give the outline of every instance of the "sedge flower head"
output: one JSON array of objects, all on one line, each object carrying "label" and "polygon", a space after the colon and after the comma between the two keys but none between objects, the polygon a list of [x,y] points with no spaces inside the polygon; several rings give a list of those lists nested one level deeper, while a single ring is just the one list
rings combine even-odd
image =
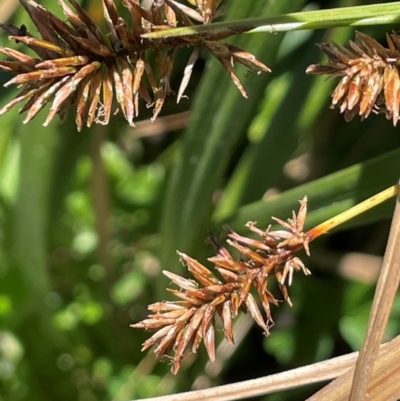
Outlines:
[{"label": "sedge flower head", "polygon": [[[76,0],[58,0],[67,22],[53,14],[33,0],[20,0],[40,35],[29,32],[25,26],[19,27],[7,24],[0,24],[1,28],[10,34],[10,39],[28,46],[36,55],[32,56],[8,47],[0,47],[0,52],[12,60],[0,60],[0,69],[16,74],[5,86],[14,84],[23,88],[11,101],[0,110],[0,116],[17,104],[25,102],[19,113],[28,112],[24,122],[30,121],[46,104],[52,103],[44,125],[48,125],[57,113],[63,119],[70,107],[76,107],[76,126],[80,131],[85,123],[89,128],[93,123],[108,124],[111,115],[121,111],[129,124],[133,126],[133,121],[139,114],[139,107],[142,100],[153,110],[153,121],[160,112],[167,96],[173,93],[170,82],[176,49],[185,46],[193,46],[194,50],[188,61],[177,97],[181,99],[189,81],[195,63],[202,47],[207,47],[229,73],[234,83],[245,97],[245,91],[233,68],[235,61],[243,64],[255,72],[270,70],[251,54],[233,45],[222,43],[216,34],[205,32],[201,34],[171,38],[147,39],[141,36],[148,33],[197,24],[207,24],[220,15],[220,0],[188,0],[187,5],[175,0],[153,0],[150,9],[144,8],[138,0],[122,0],[122,4],[128,9],[131,18],[128,22],[121,16],[113,0],[98,0],[103,6],[105,33],[88,12],[84,10]],[[155,56],[149,58],[149,53]],[[155,59],[154,63],[148,59]]]},{"label": "sedge flower head", "polygon": [[240,310],[249,312],[254,320],[264,331],[267,336],[273,323],[271,304],[278,306],[279,301],[267,287],[275,277],[284,301],[291,305],[287,286],[291,284],[294,271],[301,271],[307,275],[311,273],[295,253],[303,247],[308,252],[309,237],[303,230],[307,209],[307,197],[302,200],[299,212],[286,221],[275,219],[284,229],[273,231],[259,229],[252,221],[246,225],[259,239],[242,236],[228,228],[228,244],[239,252],[240,258],[235,258],[221,243],[215,235],[210,235],[210,239],[216,251],[216,255],[207,260],[213,263],[216,274],[199,262],[184,253],[178,252],[181,260],[187,267],[194,279],[189,279],[167,271],[162,272],[180,289],[167,289],[180,301],[165,301],[152,304],[147,308],[151,311],[147,319],[130,326],[156,331],[143,345],[142,351],[154,345],[157,358],[169,357],[172,361],[172,373],[177,374],[186,351],[190,348],[194,354],[203,341],[211,361],[215,361],[215,333],[217,320],[221,321],[223,332],[229,343],[234,343],[233,329],[233,320],[238,314]]},{"label": "sedge flower head", "polygon": [[363,119],[367,118],[371,113],[383,113],[396,125],[400,117],[399,111],[400,107],[400,79],[399,75],[400,57],[400,36],[395,32],[386,35],[388,46],[384,47],[374,39],[357,31],[355,41],[349,41],[344,47],[334,43],[324,43],[318,46],[330,59],[325,63],[310,65],[305,72],[309,74],[325,74],[331,77],[341,77],[339,82],[332,94],[332,107],[338,107],[345,116],[346,121],[350,121],[357,114]]}]

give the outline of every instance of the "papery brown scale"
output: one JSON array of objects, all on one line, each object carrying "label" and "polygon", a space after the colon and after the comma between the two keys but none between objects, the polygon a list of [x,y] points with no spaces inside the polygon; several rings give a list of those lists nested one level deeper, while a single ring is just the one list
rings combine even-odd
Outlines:
[{"label": "papery brown scale", "polygon": [[160,358],[169,353],[169,352],[173,347],[176,342],[178,335],[180,338],[184,324],[182,323],[179,324],[174,324],[167,333],[161,340],[156,347],[154,351],[156,358]]},{"label": "papery brown scale", "polygon": [[216,267],[216,269],[222,277],[227,283],[233,282],[237,282],[240,278],[240,276],[230,270],[219,267]]},{"label": "papery brown scale", "polygon": [[227,242],[232,246],[238,250],[241,254],[252,260],[261,264],[265,264],[266,260],[262,255],[257,253],[246,247],[242,246],[236,242],[228,240]]},{"label": "papery brown scale", "polygon": [[348,122],[352,120],[358,113],[359,115],[359,105],[357,104],[353,109],[349,110],[350,109],[345,109],[345,107],[342,107],[343,112],[344,110],[344,118],[346,122]]},{"label": "papery brown scale", "polygon": [[197,353],[197,351],[203,339],[203,336],[201,328],[198,328],[200,329],[196,330],[192,344],[192,345],[191,349],[193,353]]},{"label": "papery brown scale", "polygon": [[287,288],[283,283],[282,285],[282,273],[278,270],[278,266],[275,270],[275,275],[278,282],[279,287],[282,294],[286,302],[291,306],[292,306],[292,303],[289,296]]},{"label": "papery brown scale", "polygon": [[251,288],[253,279],[249,277],[245,277],[245,282],[242,284],[241,289],[239,300],[239,306],[243,304],[242,303],[246,302],[248,296]]},{"label": "papery brown scale", "polygon": [[360,115],[368,117],[377,101],[378,97],[381,92],[383,88],[383,74],[376,69],[372,74],[362,98],[360,102]]},{"label": "papery brown scale", "polygon": [[332,104],[335,105],[339,103],[342,98],[346,95],[348,89],[351,82],[351,77],[347,76],[344,76],[340,81],[340,83],[338,84],[333,92],[332,97]]},{"label": "papery brown scale", "polygon": [[242,272],[246,271],[248,267],[245,263],[227,259],[223,257],[219,256],[215,256],[215,257],[208,258],[209,261],[213,263],[217,266],[223,267],[230,270],[234,272]]},{"label": "papery brown scale", "polygon": [[86,11],[77,1],[73,0],[69,0],[69,1],[74,7],[80,19],[88,28],[93,34],[100,43],[106,46],[107,46],[107,43],[101,31],[97,25],[91,17]]},{"label": "papery brown scale", "polygon": [[225,336],[230,344],[234,344],[233,332],[232,327],[232,318],[233,320],[232,313],[231,304],[230,300],[223,302],[222,318],[224,329]]},{"label": "papery brown scale", "polygon": [[196,46],[194,50],[190,56],[186,66],[184,70],[183,77],[182,81],[179,88],[177,98],[177,102],[178,104],[181,99],[183,95],[183,94],[186,89],[191,77],[193,70],[195,64],[199,56],[200,52],[200,47]]},{"label": "papery brown scale", "polygon": [[396,67],[388,67],[385,69],[384,78],[385,83],[384,90],[386,105],[386,107],[389,112],[389,117],[393,119],[393,124],[396,125],[399,118],[399,94],[400,82],[399,75],[398,71]]},{"label": "papery brown scale", "polygon": [[119,14],[115,4],[114,0],[102,0],[106,10],[107,10],[108,14],[110,17],[114,25],[117,25]]},{"label": "papery brown scale", "polygon": [[26,66],[22,63],[20,62],[8,61],[4,61],[0,60],[0,68],[4,71],[12,72],[18,74],[27,73],[25,72],[31,71],[32,68]]},{"label": "papery brown scale", "polygon": [[358,103],[360,99],[361,95],[361,89],[360,87],[361,83],[361,79],[359,75],[355,75],[350,83],[347,96],[348,101],[347,106],[347,110],[352,110]]},{"label": "papery brown scale", "polygon": [[113,78],[116,97],[116,99],[121,108],[124,115],[126,115],[126,112],[124,98],[124,90],[121,77],[118,68],[115,64],[111,64],[109,68],[111,73],[112,73]]},{"label": "papery brown scale", "polygon": [[389,36],[390,38],[393,43],[394,48],[393,55],[394,57],[398,57],[398,52],[400,49],[400,36],[395,32],[394,32],[390,35]]},{"label": "papery brown scale", "polygon": [[78,90],[76,111],[75,120],[76,125],[79,133],[82,130],[85,118],[86,109],[87,103],[89,96],[90,85],[91,85],[90,77],[86,77],[79,86]]},{"label": "papery brown scale", "polygon": [[273,321],[272,318],[270,309],[269,300],[266,294],[264,293],[259,292],[259,296],[263,307],[263,309],[266,315],[267,319],[268,322]]},{"label": "papery brown scale", "polygon": [[96,115],[96,110],[97,110],[100,99],[101,90],[102,86],[102,72],[100,68],[91,80],[90,94],[88,99],[90,103],[87,115],[87,119],[86,123],[87,127],[90,127],[95,119]]},{"label": "papery brown scale", "polygon": [[[63,40],[64,42],[68,44],[75,53],[81,53],[81,48],[77,41],[74,39],[79,33],[64,22],[58,19],[58,18],[54,18],[50,21],[51,23],[53,28],[57,33]],[[45,59],[50,57],[41,57]]]},{"label": "papery brown scale", "polygon": [[[174,325],[170,325],[164,327],[160,329],[142,344],[142,348],[141,351],[143,351],[147,349],[156,343],[157,341],[165,336],[173,326]],[[130,325],[130,327],[137,328],[145,328],[139,324],[134,324],[136,325]]]},{"label": "papery brown scale", "polygon": [[216,55],[212,49],[210,49],[214,55],[220,62],[227,71],[230,77],[241,93],[244,98],[248,98],[247,94],[242,84],[233,69],[231,64],[224,58],[217,55]]},{"label": "papery brown scale", "polygon": [[202,300],[208,302],[212,300],[213,300],[214,294],[210,291],[209,291],[208,287],[204,287],[206,288],[194,289],[190,289],[186,290],[186,294],[192,297],[194,297],[200,300]]},{"label": "papery brown scale", "polygon": [[176,309],[178,310],[169,311],[161,312],[163,313],[158,312],[151,314],[148,315],[148,318],[157,319],[176,319],[182,316],[186,311],[186,309]]},{"label": "papery brown scale", "polygon": [[175,284],[177,285],[181,288],[187,290],[196,290],[199,288],[198,287],[197,283],[192,280],[186,279],[178,275],[168,271],[163,270],[162,273],[167,277]]},{"label": "papery brown scale", "polygon": [[161,68],[161,53],[156,51],[156,60],[159,64],[159,68],[162,72],[162,75],[157,92],[156,93],[156,97],[155,106],[153,112],[153,116],[151,119],[152,123],[156,119],[164,103],[166,96],[171,92],[170,83],[170,78],[173,64],[174,48],[169,48],[166,59],[163,64],[163,68]]},{"label": "papery brown scale", "polygon": [[208,269],[196,260],[181,252],[177,252],[180,257],[181,261],[185,262],[188,266],[188,270],[205,286],[216,284],[221,284],[220,280]]},{"label": "papery brown scale", "polygon": [[[142,7],[134,0],[126,0],[130,5],[134,11],[135,13],[135,18],[133,22],[135,23],[135,20],[139,26],[142,26],[141,22],[141,18],[142,18],[147,21],[153,23],[153,21],[152,14]],[[137,17],[140,16],[140,18]]]},{"label": "papery brown scale", "polygon": [[307,203],[308,201],[307,196],[304,196],[302,200],[300,202],[299,200],[300,206],[300,208],[296,218],[297,223],[296,226],[297,231],[301,232],[303,230],[307,213]]},{"label": "papery brown scale", "polygon": [[[239,243],[252,246],[257,248],[266,252],[270,252],[272,248],[271,245],[275,246],[277,242],[273,241],[268,241],[267,245],[265,242],[246,237],[241,236],[234,232],[229,232],[228,237]],[[267,235],[263,238],[267,239]]]},{"label": "papery brown scale", "polygon": [[256,70],[268,72],[272,72],[271,71],[266,65],[257,60],[256,56],[242,49],[241,48],[231,44],[226,44],[226,45],[230,52],[237,60],[238,61],[242,63],[248,67],[252,70]]},{"label": "papery brown scale", "polygon": [[173,28],[177,27],[177,22],[176,15],[173,9],[172,9],[166,2],[164,6],[165,8],[165,14],[166,20],[168,24],[171,28]]},{"label": "papery brown scale", "polygon": [[113,92],[113,85],[112,70],[105,68],[103,68],[102,94],[103,104],[101,117],[99,112],[96,122],[105,125],[107,125],[110,119],[112,105],[114,93]]},{"label": "papery brown scale", "polygon": [[232,310],[232,316],[235,317],[237,316],[240,305],[240,299],[239,294],[235,291],[230,294],[230,302]]},{"label": "papery brown scale", "polygon": [[30,87],[26,87],[7,104],[2,108],[0,110],[0,116],[9,111],[12,107],[28,98],[34,94],[34,93],[39,89],[35,87],[34,88]]},{"label": "papery brown scale", "polygon": [[127,24],[123,18],[119,17],[118,22],[116,26],[116,32],[121,41],[123,48],[127,49],[132,47],[132,46],[136,45],[136,43],[134,35],[129,28]]},{"label": "papery brown scale", "polygon": [[147,77],[151,87],[154,94],[156,94],[156,93],[158,89],[158,85],[156,80],[151,66],[147,60],[145,58],[144,60],[144,67],[146,74]]},{"label": "papery brown scale", "polygon": [[195,306],[200,306],[204,303],[201,300],[194,296],[189,295],[187,292],[183,292],[173,289],[167,288],[167,290],[179,298],[190,303]]},{"label": "papery brown scale", "polygon": [[87,76],[92,74],[101,67],[101,63],[96,61],[81,68],[75,75],[70,78],[58,92],[55,97],[44,125],[47,126],[58,111],[61,105],[77,88],[80,82]]},{"label": "papery brown scale", "polygon": [[124,96],[123,94],[124,99],[124,103],[125,107],[124,106],[126,120],[128,121],[129,125],[134,126],[133,121],[134,114],[135,110],[134,109],[132,88],[133,84],[133,78],[132,67],[125,59],[121,59],[121,69],[122,81]]},{"label": "papery brown scale", "polygon": [[73,39],[85,50],[90,53],[95,54],[101,57],[107,57],[114,58],[116,57],[116,53],[111,50],[107,47],[99,43],[94,43],[89,39],[84,38],[76,36],[73,36]]},{"label": "papery brown scale", "polygon": [[[374,39],[369,36],[362,33],[363,32],[356,31],[356,42],[360,44],[363,48],[366,53],[371,57],[377,55],[382,58],[386,57],[388,52],[387,51],[381,44]],[[391,51],[390,47],[391,48],[389,40],[388,39],[389,48]],[[390,39],[390,38],[387,34],[386,37]]]},{"label": "papery brown scale", "polygon": [[[92,40],[96,37],[95,36],[90,30],[85,22],[81,20],[78,16],[63,0],[59,0],[59,4],[61,5],[64,15],[65,15],[72,26],[76,31],[76,32],[84,38],[89,39],[87,40]],[[99,41],[97,40],[97,38],[95,42]]]},{"label": "papery brown scale", "polygon": [[309,275],[311,274],[310,270],[308,270],[300,258],[296,257],[294,257],[292,261],[296,270],[300,271],[301,270],[303,271],[304,275]]},{"label": "papery brown scale", "polygon": [[118,19],[118,14],[111,3],[107,0],[102,0],[103,6],[103,12],[104,18],[107,28],[108,35],[111,45],[112,49],[116,52],[123,47],[120,40],[115,29],[116,24]]},{"label": "papery brown scale", "polygon": [[160,0],[161,1],[152,1],[151,9],[152,15],[153,24],[156,25],[162,25],[164,22],[164,16],[163,9],[164,1]]},{"label": "papery brown scale", "polygon": [[205,309],[206,306],[202,306],[204,307],[199,308],[196,312],[191,319],[189,324],[187,326],[183,336],[177,345],[176,350],[176,354],[181,355],[183,355],[183,353],[187,347],[189,343],[195,334],[201,322],[204,315]]},{"label": "papery brown scale", "polygon": [[141,323],[141,327],[145,328],[147,330],[152,330],[157,329],[164,326],[168,326],[168,325],[172,326],[176,324],[176,319],[174,318],[169,319],[167,318],[153,319],[155,318],[150,318],[148,319],[144,319],[144,320],[139,323]]},{"label": "papery brown scale", "polygon": [[[51,79],[41,85],[37,87],[34,82],[28,86],[32,86],[36,88],[34,92],[25,104],[18,111],[19,115],[26,111],[29,110],[31,111],[32,106],[33,106],[39,97],[49,89],[54,82],[56,82],[56,79]],[[33,108],[32,111],[34,110]]]},{"label": "papery brown scale", "polygon": [[144,58],[145,56],[143,51],[139,55],[137,60],[136,60],[133,78],[132,89],[133,94],[134,94],[138,93],[142,79],[142,78],[144,71]]},{"label": "papery brown scale", "polygon": [[167,311],[179,310],[183,310],[187,309],[192,305],[188,302],[182,301],[177,301],[173,302],[169,301],[161,301],[163,302],[158,302],[148,305],[148,310],[156,312]]},{"label": "papery brown scale", "polygon": [[[39,90],[35,95],[39,95],[34,102],[35,103],[29,104],[29,102],[26,106],[29,111],[26,117],[23,122],[24,124],[33,119],[38,112],[50,101],[51,101],[54,96],[56,92],[70,77],[65,77],[61,80],[53,80],[46,83],[47,87],[44,87],[40,90],[42,91],[41,95]],[[31,98],[32,101],[36,96]],[[20,112],[24,112],[23,108]]]},{"label": "papery brown scale", "polygon": [[55,59],[51,60],[47,60],[39,63],[34,66],[38,69],[49,69],[56,68],[64,66],[81,66],[89,63],[90,62],[90,58],[86,56],[71,56],[73,57]]},{"label": "papery brown scale", "polygon": [[213,362],[215,361],[215,329],[213,325],[209,324],[208,328],[206,330],[204,335],[203,333],[204,342],[208,355],[212,363]]},{"label": "papery brown scale", "polygon": [[[57,44],[61,43],[59,38],[52,28],[49,22],[54,16],[48,11],[43,7],[31,0],[26,1],[20,0],[20,2],[27,11],[30,17],[34,23],[36,27],[40,33],[43,39],[52,43]],[[54,52],[47,50],[47,53],[50,58],[54,58]]]},{"label": "papery brown scale", "polygon": [[248,294],[248,295],[245,302],[246,306],[250,313],[253,318],[260,327],[264,330],[266,334],[269,334],[269,330],[267,324],[266,324],[262,315],[252,294]]},{"label": "papery brown scale", "polygon": [[76,103],[76,94],[74,94],[66,99],[62,104],[57,113],[61,122],[63,122],[68,114],[68,112],[72,106]]},{"label": "papery brown scale", "polygon": [[39,61],[39,60],[30,56],[13,49],[10,48],[0,47],[0,53],[4,54],[14,59],[15,60],[19,61],[24,64],[28,67],[30,67],[34,68]]},{"label": "papery brown scale", "polygon": [[[15,76],[15,77],[5,83],[3,86],[7,87],[13,84],[22,84],[39,81],[40,79],[44,78],[44,75],[46,72],[49,73],[48,70],[41,71],[40,69],[39,71],[33,71]],[[53,75],[53,77],[56,76],[62,76],[67,74],[67,73],[64,69],[60,71],[58,70],[52,71]],[[76,70],[72,67],[67,67],[72,69],[70,73],[71,74],[73,74]]]},{"label": "papery brown scale", "polygon": [[[166,0],[166,3],[173,9],[176,14],[183,14],[199,22],[204,23],[204,19],[202,15],[200,14],[195,10],[183,4],[173,0]],[[193,24],[189,22],[191,25]]]}]

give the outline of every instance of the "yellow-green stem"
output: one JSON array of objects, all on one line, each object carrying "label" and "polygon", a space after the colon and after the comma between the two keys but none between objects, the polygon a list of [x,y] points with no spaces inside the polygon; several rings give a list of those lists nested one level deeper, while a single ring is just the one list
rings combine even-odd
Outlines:
[{"label": "yellow-green stem", "polygon": [[351,208],[328,220],[313,228],[307,232],[307,233],[312,241],[317,237],[327,232],[333,228],[357,216],[383,202],[397,195],[400,191],[400,184],[396,184],[392,186],[360,203]]}]

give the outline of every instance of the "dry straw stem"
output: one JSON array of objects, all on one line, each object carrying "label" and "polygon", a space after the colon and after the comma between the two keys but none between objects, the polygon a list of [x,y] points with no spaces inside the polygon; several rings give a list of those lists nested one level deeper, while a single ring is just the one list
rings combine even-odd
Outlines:
[{"label": "dry straw stem", "polygon": [[[332,379],[339,376],[341,377],[310,398],[313,401],[347,401],[350,389],[351,382],[358,353],[354,352],[350,354],[285,372],[265,377],[207,389],[159,397],[147,398],[146,401],[225,401],[239,400],[259,396]],[[389,401],[393,398],[387,397],[389,393],[384,390],[388,387],[394,393],[400,394],[399,388],[400,384],[399,376],[400,358],[400,336],[381,346],[372,383],[371,392],[378,397],[370,399],[381,401]],[[393,373],[392,379],[386,382],[385,372]],[[343,385],[332,387],[341,380]],[[383,397],[379,396],[382,391]]]},{"label": "dry straw stem", "polygon": [[[368,395],[364,394],[361,400],[386,401],[397,401],[400,396],[400,336],[398,336],[388,343],[381,345],[374,365],[373,373],[368,382]],[[354,400],[350,394],[354,372],[354,367],[315,394],[306,401],[343,401]]]},{"label": "dry straw stem", "polygon": [[[366,399],[368,385],[370,385],[370,378],[373,371],[376,355],[384,334],[395,297],[400,281],[400,196],[397,200],[391,227],[387,246],[380,275],[378,281],[374,298],[366,336],[357,364],[351,391],[350,401],[362,401]],[[400,370],[400,358],[394,365]],[[400,371],[397,369],[397,383],[399,383],[399,378]],[[400,396],[400,385],[397,389],[397,396]]]}]

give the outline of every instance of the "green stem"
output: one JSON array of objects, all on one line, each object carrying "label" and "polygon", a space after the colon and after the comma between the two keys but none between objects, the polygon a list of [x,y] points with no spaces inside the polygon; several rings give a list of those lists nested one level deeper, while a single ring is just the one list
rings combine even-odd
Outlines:
[{"label": "green stem", "polygon": [[307,233],[313,241],[317,237],[327,232],[331,229],[359,215],[383,202],[395,196],[399,193],[400,189],[400,184],[396,184],[375,195],[358,204],[351,208],[324,222],[310,230]]},{"label": "green stem", "polygon": [[348,26],[357,26],[389,24],[400,22],[400,2],[388,3],[360,6],[338,8],[332,9],[291,13],[270,17],[269,16],[234,21],[230,21],[170,29],[143,34],[142,37],[148,39],[163,39],[168,37],[187,36],[199,34],[206,36],[210,35],[229,36],[245,32],[249,33],[264,32],[274,33],[278,32],[311,29],[323,29],[331,27]]}]

